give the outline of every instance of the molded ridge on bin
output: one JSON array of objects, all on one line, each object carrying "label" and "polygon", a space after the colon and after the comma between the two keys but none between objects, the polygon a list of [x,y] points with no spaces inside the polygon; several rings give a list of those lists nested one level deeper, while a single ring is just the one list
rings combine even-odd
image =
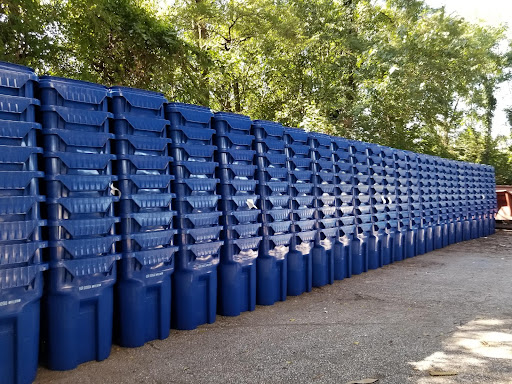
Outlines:
[{"label": "molded ridge on bin", "polygon": [[216,130],[217,134],[222,135],[232,135],[237,133],[244,132],[249,133],[251,129],[252,124],[252,120],[247,116],[239,114],[223,112],[216,112],[213,117],[216,124]]},{"label": "molded ridge on bin", "polygon": [[108,133],[109,127],[109,119],[114,116],[108,112],[100,111],[84,110],[53,105],[44,105],[40,107],[41,118],[41,122],[44,127],[54,129],[60,129],[69,130],[77,132]]},{"label": "molded ridge on bin", "polygon": [[219,172],[230,172],[234,174],[236,176],[241,178],[244,177],[254,177],[257,166],[246,164],[230,164],[228,165],[219,167]]},{"label": "molded ridge on bin", "polygon": [[[103,256],[114,253],[113,248],[115,243],[121,240],[121,236],[107,236],[105,237],[99,237],[80,239],[63,240],[55,241],[50,241],[49,245],[51,253],[51,261],[58,261],[68,259],[76,260],[86,258]],[[63,248],[67,254],[60,252],[58,248]]]},{"label": "molded ridge on bin", "polygon": [[218,225],[219,221],[219,217],[223,214],[220,212],[217,211],[213,212],[205,212],[197,213],[185,214],[178,212],[177,216],[182,219],[182,223],[185,224],[184,228],[188,228],[189,226],[196,227],[201,227],[214,225]]},{"label": "molded ridge on bin", "polygon": [[125,135],[142,136],[160,138],[164,138],[167,132],[166,131],[169,121],[161,118],[148,118],[145,116],[134,115],[129,113],[115,113],[113,122],[114,132],[117,135]]},{"label": "molded ridge on bin", "polygon": [[24,220],[22,221],[0,222],[0,241],[8,241],[29,240],[33,241],[35,240],[39,240],[39,227],[44,226],[47,222],[44,220]]},{"label": "molded ridge on bin", "polygon": [[206,242],[218,239],[222,229],[219,225],[214,227],[199,228],[189,229],[181,229],[181,234],[189,236],[192,240],[186,242],[189,244],[197,244]]},{"label": "molded ridge on bin", "polygon": [[[73,238],[88,236],[100,236],[109,234],[112,229],[113,225],[119,222],[121,218],[113,217],[108,217],[104,218],[87,219],[71,220],[67,219],[63,220],[50,221],[47,227],[61,227]],[[53,240],[69,238],[67,237],[58,237],[60,238],[50,236]],[[55,230],[51,232],[55,234]],[[61,236],[65,235],[61,232]]]},{"label": "molded ridge on bin", "polygon": [[80,132],[51,128],[45,128],[43,131],[45,146],[44,145],[46,151],[55,152],[79,152],[83,153],[89,149],[89,153],[108,153],[109,147],[109,140],[114,138],[114,134],[104,133]]},{"label": "molded ridge on bin", "polygon": [[182,209],[178,209],[179,212],[184,212],[190,209],[194,210],[207,209],[216,209],[217,203],[221,196],[215,195],[196,195],[194,196],[185,196],[177,198],[177,207],[184,206],[179,204],[181,202],[185,202],[189,204],[189,208]]},{"label": "molded ridge on bin", "polygon": [[156,175],[150,174],[148,175],[121,175],[120,177],[125,180],[128,180],[141,190],[150,190],[167,188],[170,184],[170,183],[175,177],[171,175]]},{"label": "molded ridge on bin", "polygon": [[253,135],[245,134],[230,133],[229,135],[223,136],[219,133],[217,133],[217,142],[220,149],[224,150],[228,149],[241,150],[245,150],[250,149],[255,138]]},{"label": "molded ridge on bin", "polygon": [[155,156],[135,155],[119,154],[117,156],[119,171],[122,174],[131,174],[136,172],[140,170],[163,170],[169,168],[169,163],[173,161],[173,158],[168,156]]},{"label": "molded ridge on bin", "polygon": [[217,159],[220,163],[227,167],[231,167],[234,165],[249,165],[246,163],[253,162],[254,158],[256,152],[252,150],[230,149],[219,149],[217,153]]},{"label": "molded ridge on bin", "polygon": [[229,237],[229,240],[234,240],[242,238],[247,238],[257,236],[261,227],[260,222],[255,224],[242,224],[231,226],[226,226],[225,229],[228,233],[236,233],[236,237]]},{"label": "molded ridge on bin", "polygon": [[35,121],[35,117],[36,107],[40,105],[40,101],[38,99],[14,96],[9,96],[0,94],[0,119],[5,120],[22,121],[31,122]]},{"label": "molded ridge on bin", "polygon": [[[142,194],[123,196],[125,197],[121,200],[122,204],[133,202],[137,207],[141,209],[156,208],[166,208],[170,206],[172,199],[176,196],[173,194],[162,193],[160,194]],[[128,210],[124,210],[121,206],[121,212],[131,212]]]},{"label": "molded ridge on bin", "polygon": [[[170,133],[170,137],[172,140],[172,147],[178,146],[182,146],[183,144],[196,145],[208,145],[212,144],[212,138],[215,130],[209,128],[203,127],[194,127],[179,125],[171,125],[169,129]],[[206,121],[204,124],[208,124]]]},{"label": "molded ridge on bin", "polygon": [[[32,209],[37,208],[37,203],[45,201],[44,196],[13,196],[1,197],[0,195],[0,215],[24,215],[29,214]],[[8,221],[10,220],[4,217],[4,221]]]},{"label": "molded ridge on bin", "polygon": [[160,93],[133,88],[116,86],[117,87],[111,87],[109,91],[111,99],[111,109],[114,114],[128,113],[136,115],[151,117],[163,117],[164,113],[164,106],[167,101],[164,95]]},{"label": "molded ridge on bin", "polygon": [[107,96],[108,92],[107,88],[101,85],[88,82],[50,76],[41,76],[39,79],[39,94],[43,105],[50,105],[61,106],[85,110],[107,111]]},{"label": "molded ridge on bin", "polygon": [[105,171],[109,165],[116,157],[115,155],[107,154],[101,154],[62,152],[45,152],[44,155],[45,159],[56,159],[51,162],[47,163],[47,172],[50,174],[60,174],[58,173],[67,174],[71,169],[90,170],[96,170],[99,172]]},{"label": "molded ridge on bin", "polygon": [[0,94],[30,98],[34,98],[34,90],[38,80],[38,78],[33,69],[25,66],[0,61]]},{"label": "molded ridge on bin", "polygon": [[39,250],[47,247],[48,243],[44,241],[34,241],[30,242],[11,244],[0,244],[0,266],[7,267],[17,266],[17,264],[23,264],[28,263],[33,264],[37,264],[41,262],[41,256]]},{"label": "molded ridge on bin", "polygon": [[0,170],[9,171],[16,171],[35,170],[37,162],[35,155],[42,153],[42,149],[38,147],[10,146],[0,146]]},{"label": "molded ridge on bin", "polygon": [[70,195],[70,193],[80,194],[94,192],[104,192],[110,194],[111,190],[111,185],[113,181],[117,180],[117,176],[107,175],[83,175],[79,174],[73,175],[58,174],[54,175],[46,175],[45,180],[47,184],[47,195],[53,197],[66,197]]},{"label": "molded ridge on bin", "polygon": [[4,195],[8,194],[5,190],[23,190],[28,189],[27,194],[36,194],[38,189],[37,186],[37,179],[44,177],[44,173],[37,171],[0,171],[0,195]]},{"label": "molded ridge on bin", "polygon": [[260,213],[261,215],[261,210],[250,210],[248,211],[236,211],[230,212],[226,215],[229,216],[227,217],[232,216],[236,219],[238,225],[239,224],[247,224],[255,222],[258,220]]},{"label": "molded ridge on bin", "polygon": [[0,145],[13,146],[33,147],[37,146],[36,139],[36,132],[41,129],[41,125],[34,122],[0,120]]},{"label": "molded ridge on bin", "polygon": [[[177,214],[173,211],[169,211],[165,212],[157,211],[159,212],[152,212],[134,213],[123,215],[121,216],[125,219],[132,219],[137,222],[140,227],[145,227],[166,226],[171,225],[173,218]],[[126,233],[130,233],[130,231]]]},{"label": "molded ridge on bin", "polygon": [[47,204],[57,204],[61,205],[68,211],[73,214],[103,213],[109,210],[109,209],[113,203],[119,201],[119,198],[115,196],[108,196],[106,197],[96,197],[92,198],[84,197],[56,198],[52,198],[48,199]]},{"label": "molded ridge on bin", "polygon": [[126,252],[130,252],[139,251],[157,248],[164,246],[172,245],[172,240],[177,231],[173,230],[161,230],[159,231],[154,231],[133,233],[129,234],[123,235],[123,239],[128,245],[125,247],[129,248],[124,250]]},{"label": "molded ridge on bin", "polygon": [[171,131],[173,128],[173,126],[182,126],[181,122],[185,122],[194,126],[203,125],[209,125],[213,114],[209,108],[205,107],[198,106],[190,104],[180,103],[168,103],[165,108],[166,113],[168,118],[171,122]]},{"label": "molded ridge on bin", "polygon": [[173,153],[176,161],[187,161],[194,158],[203,158],[208,161],[213,159],[214,151],[216,150],[216,146],[210,145],[203,145],[181,144],[173,144]]}]

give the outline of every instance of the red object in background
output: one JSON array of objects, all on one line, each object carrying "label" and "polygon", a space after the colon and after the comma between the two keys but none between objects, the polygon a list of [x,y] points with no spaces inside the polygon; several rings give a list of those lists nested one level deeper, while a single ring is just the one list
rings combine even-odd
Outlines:
[{"label": "red object in background", "polygon": [[512,221],[512,185],[497,185],[496,188],[498,211],[495,218],[496,220],[507,221]]}]

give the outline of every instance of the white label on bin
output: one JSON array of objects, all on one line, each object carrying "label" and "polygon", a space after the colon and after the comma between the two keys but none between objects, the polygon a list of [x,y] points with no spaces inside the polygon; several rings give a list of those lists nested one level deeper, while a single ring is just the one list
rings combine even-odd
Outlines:
[{"label": "white label on bin", "polygon": [[0,307],[2,307],[4,306],[16,304],[21,302],[21,299],[14,299],[16,300],[12,300],[4,301],[0,302]]},{"label": "white label on bin", "polygon": [[79,291],[83,291],[98,288],[102,286],[102,284],[100,283],[98,284],[89,285],[81,286],[79,287]]},{"label": "white label on bin", "polygon": [[161,276],[165,275],[164,274],[163,272],[160,272],[158,273],[147,274],[146,277],[147,278],[151,278]]},{"label": "white label on bin", "polygon": [[247,204],[250,210],[251,209],[257,209],[257,206],[255,204],[253,199],[247,199]]}]

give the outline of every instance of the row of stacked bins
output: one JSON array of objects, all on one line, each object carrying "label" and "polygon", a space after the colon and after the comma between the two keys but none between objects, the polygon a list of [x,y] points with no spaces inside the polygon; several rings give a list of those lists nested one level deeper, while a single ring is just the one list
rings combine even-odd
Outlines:
[{"label": "row of stacked bins", "polygon": [[38,180],[44,176],[38,166],[38,155],[43,152],[36,142],[36,133],[42,128],[36,122],[36,107],[41,103],[33,97],[38,78],[31,70],[24,67],[0,62],[0,362],[0,381],[7,383],[28,383],[34,380],[37,370],[40,321],[40,301],[43,291],[43,271],[47,267],[42,262],[42,248],[46,247],[46,243],[41,240],[41,228],[45,223],[41,218],[39,205],[45,198],[39,193]]},{"label": "row of stacked bins", "polygon": [[122,256],[119,267],[115,301],[115,338],[119,345],[127,347],[138,347],[151,340],[168,338],[171,321],[171,280],[175,263],[174,257],[178,247],[173,246],[175,231],[173,227],[175,211],[171,208],[174,196],[171,192],[171,182],[173,178],[170,171],[172,159],[169,155],[169,145],[171,140],[167,138],[169,123],[165,118],[164,107],[167,101],[162,94],[121,87],[110,88],[111,104],[110,110],[113,114],[113,131],[115,135],[116,167],[117,183],[120,196],[119,212],[116,213],[121,218]]},{"label": "row of stacked bins", "polygon": [[[268,121],[258,120],[253,121],[254,147],[256,151],[257,179],[257,194],[260,200],[261,219],[262,227],[261,232],[262,238],[256,263],[256,300],[258,305],[271,305],[278,301],[284,301],[287,295],[298,295],[306,290],[307,280],[307,268],[311,268],[307,258],[296,252],[290,252],[290,248],[292,236],[292,227],[290,203],[290,183],[288,179],[287,158],[283,138],[284,128],[281,124]],[[289,284],[289,274],[291,279]]]},{"label": "row of stacked bins", "polygon": [[179,250],[176,259],[176,265],[173,281],[172,312],[172,323],[175,328],[184,330],[193,329],[204,323],[212,323],[216,320],[217,300],[217,272],[223,240],[219,240],[221,232],[220,217],[222,213],[218,208],[219,196],[217,189],[219,182],[216,173],[219,163],[214,160],[217,147],[214,143],[214,129],[212,129],[212,112],[207,108],[178,103],[171,103],[166,106],[166,117],[170,121],[169,136],[171,138],[172,172],[175,178],[173,185],[176,196],[174,204],[177,215],[177,232]]},{"label": "row of stacked bins", "polygon": [[40,117],[42,124],[45,170],[46,215],[48,219],[49,259],[50,269],[46,276],[42,323],[42,354],[49,368],[59,370],[69,370],[86,361],[105,359],[110,354],[112,334],[113,310],[113,287],[116,280],[116,262],[120,256],[116,253],[115,244],[121,239],[114,232],[119,219],[114,212],[114,204],[120,198],[112,195],[112,184],[117,178],[113,176],[112,163],[115,158],[111,150],[111,140],[114,136],[109,132],[109,124],[112,116],[108,111],[108,89],[100,85],[46,76],[40,78],[39,95],[41,100]]},{"label": "row of stacked bins", "polygon": [[[121,346],[138,347],[151,340],[167,338],[170,328],[189,329],[215,321],[216,313],[232,316],[300,294],[341,279],[461,241],[493,234],[496,205],[494,171],[492,167],[459,162],[306,131],[230,113],[212,113],[208,108],[168,102],[162,94],[123,87],[106,88],[97,84],[45,76],[38,79],[30,69],[8,64],[0,64],[0,289],[0,373],[7,383],[25,383],[34,380],[40,347],[42,359],[50,369],[68,370],[85,361],[105,359],[110,353],[112,338]],[[38,169],[38,156],[44,160],[44,173]],[[37,87],[39,100],[34,98]]]},{"label": "row of stacked bins", "polygon": [[217,176],[220,181],[218,188],[218,192],[221,197],[220,203],[223,246],[221,250],[220,261],[218,272],[218,313],[227,316],[236,316],[245,311],[251,311],[255,309],[256,301],[256,260],[260,243],[262,239],[260,235],[261,227],[259,220],[261,213],[259,197],[256,193],[258,182],[255,161],[256,152],[253,148],[254,137],[251,133],[252,120],[245,116],[227,113],[216,113],[213,118],[215,133],[215,140],[217,148],[216,159],[219,165],[217,169]]}]

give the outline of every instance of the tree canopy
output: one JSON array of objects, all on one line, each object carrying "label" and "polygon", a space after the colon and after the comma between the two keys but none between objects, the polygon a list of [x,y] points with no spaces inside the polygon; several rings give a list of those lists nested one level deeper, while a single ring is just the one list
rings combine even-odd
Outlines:
[{"label": "tree canopy", "polygon": [[0,4],[0,39],[3,49],[0,59],[32,66],[41,74],[45,73],[98,82],[108,85],[124,85],[162,91],[171,100],[194,103],[220,110],[244,113],[252,118],[275,120],[288,125],[450,158],[495,165],[498,183],[512,183],[512,138],[492,135],[492,120],[496,107],[495,91],[501,82],[509,80],[512,63],[512,45],[506,53],[503,48],[506,43],[505,27],[491,27],[473,24],[440,8],[435,10],[419,0],[179,0],[167,2],[163,0],[8,0]]}]

